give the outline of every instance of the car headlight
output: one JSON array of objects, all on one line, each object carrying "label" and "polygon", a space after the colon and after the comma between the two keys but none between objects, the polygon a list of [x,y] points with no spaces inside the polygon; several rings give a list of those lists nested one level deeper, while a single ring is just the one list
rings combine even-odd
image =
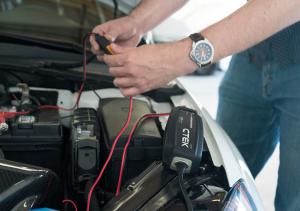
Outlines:
[{"label": "car headlight", "polygon": [[229,192],[225,200],[225,202],[222,210],[227,211],[256,211],[258,210],[256,206],[252,197],[246,187],[245,182],[243,179],[239,179],[234,185]]}]

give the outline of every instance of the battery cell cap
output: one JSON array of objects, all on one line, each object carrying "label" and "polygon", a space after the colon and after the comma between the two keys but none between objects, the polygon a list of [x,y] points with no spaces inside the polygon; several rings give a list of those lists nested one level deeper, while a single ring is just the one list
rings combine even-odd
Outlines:
[{"label": "battery cell cap", "polygon": [[23,129],[28,129],[33,128],[33,124],[34,124],[36,120],[35,116],[29,115],[22,115],[20,116],[19,116],[17,120],[18,126],[18,128]]}]

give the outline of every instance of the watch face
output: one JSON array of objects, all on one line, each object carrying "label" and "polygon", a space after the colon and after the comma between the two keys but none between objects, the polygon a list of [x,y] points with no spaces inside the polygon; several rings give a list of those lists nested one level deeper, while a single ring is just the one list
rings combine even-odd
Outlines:
[{"label": "watch face", "polygon": [[194,55],[196,60],[202,64],[204,64],[210,62],[212,60],[213,52],[212,46],[205,42],[198,42],[194,50]]}]

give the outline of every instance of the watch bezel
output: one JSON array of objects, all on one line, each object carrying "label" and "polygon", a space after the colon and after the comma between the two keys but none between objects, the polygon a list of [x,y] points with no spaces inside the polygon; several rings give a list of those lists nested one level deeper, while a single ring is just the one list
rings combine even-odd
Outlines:
[{"label": "watch bezel", "polygon": [[[193,61],[200,67],[201,67],[211,64],[213,60],[215,51],[213,45],[205,38],[204,40],[200,40],[196,42],[193,41],[192,45],[192,49],[190,53],[190,56]],[[195,50],[198,45],[202,44],[203,43],[204,43],[210,46],[211,50],[212,51],[211,56],[207,62],[203,62],[198,60],[195,55]]]}]

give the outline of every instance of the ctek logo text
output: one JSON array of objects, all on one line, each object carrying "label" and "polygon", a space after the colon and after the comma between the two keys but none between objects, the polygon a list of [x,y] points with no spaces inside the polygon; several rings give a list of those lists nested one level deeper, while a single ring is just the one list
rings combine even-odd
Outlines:
[{"label": "ctek logo text", "polygon": [[189,147],[190,138],[189,140],[190,137],[190,130],[186,128],[184,128],[182,132],[183,132],[182,137],[182,142],[181,146],[184,147],[190,148]]}]

